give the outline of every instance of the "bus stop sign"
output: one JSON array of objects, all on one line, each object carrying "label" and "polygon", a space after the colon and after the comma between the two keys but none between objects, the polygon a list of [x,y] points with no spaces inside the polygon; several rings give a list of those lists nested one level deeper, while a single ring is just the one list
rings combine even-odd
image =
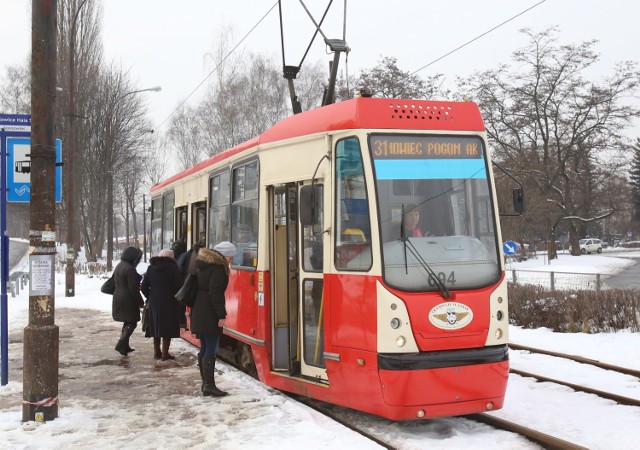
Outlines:
[{"label": "bus stop sign", "polygon": [[[31,146],[31,142],[30,138],[22,137],[7,137],[6,143],[7,153],[7,202],[30,202],[30,181],[31,161],[30,156]],[[61,143],[60,139],[56,139],[56,157],[55,180],[55,201],[59,203],[62,199],[62,188]]]}]

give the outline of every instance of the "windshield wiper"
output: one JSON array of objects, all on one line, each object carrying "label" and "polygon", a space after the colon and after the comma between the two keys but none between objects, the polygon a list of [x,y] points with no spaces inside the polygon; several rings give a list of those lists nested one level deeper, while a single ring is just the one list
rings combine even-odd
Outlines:
[{"label": "windshield wiper", "polygon": [[442,297],[446,299],[451,298],[451,294],[443,281],[439,279],[437,275],[433,270],[422,257],[419,252],[414,245],[408,238],[403,239],[405,252],[405,268],[407,263],[406,260],[406,254],[407,248],[425,270],[428,274],[430,279],[434,282],[439,289]]},{"label": "windshield wiper", "polygon": [[405,274],[408,274],[407,247],[406,245],[407,239],[405,235],[405,228],[404,224],[405,212],[405,206],[403,203],[401,206],[401,212],[400,235],[400,239],[404,244],[404,256],[405,270]]}]

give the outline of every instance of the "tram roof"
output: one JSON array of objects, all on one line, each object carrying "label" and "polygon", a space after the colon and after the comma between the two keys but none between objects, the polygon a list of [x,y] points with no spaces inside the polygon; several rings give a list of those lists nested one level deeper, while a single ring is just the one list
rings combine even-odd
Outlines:
[{"label": "tram roof", "polygon": [[472,102],[456,102],[421,100],[411,100],[362,97],[341,102],[311,110],[291,116],[277,123],[257,137],[215,155],[153,186],[150,191],[157,190],[238,153],[258,145],[309,135],[340,130],[355,129],[432,130],[457,131],[472,131],[483,132],[485,128],[478,106]]}]

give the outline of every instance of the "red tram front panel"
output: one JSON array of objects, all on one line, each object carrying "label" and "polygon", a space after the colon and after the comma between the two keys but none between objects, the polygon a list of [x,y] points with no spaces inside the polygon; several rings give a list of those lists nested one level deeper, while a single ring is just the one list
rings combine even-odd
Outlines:
[{"label": "red tram front panel", "polygon": [[[507,360],[502,361],[437,368],[389,370],[379,367],[379,355],[376,349],[376,278],[368,276],[340,275],[327,275],[325,279],[325,294],[330,300],[325,314],[326,326],[325,352],[339,355],[339,361],[327,359],[326,368],[329,381],[328,386],[299,378],[283,376],[267,370],[266,364],[260,364],[260,380],[273,387],[397,420],[403,420],[465,414],[502,407],[507,384],[509,365]],[[457,301],[463,303],[468,300],[474,310],[474,325],[468,330],[448,332],[424,325],[418,326],[416,342],[420,342],[421,352],[456,351],[483,349],[490,320],[486,292],[470,294],[457,292]],[[422,294],[405,301],[409,310],[412,323],[428,322],[427,314],[432,304],[443,301],[439,296]],[[262,361],[269,354],[268,349],[254,346],[254,352],[259,354]]]}]

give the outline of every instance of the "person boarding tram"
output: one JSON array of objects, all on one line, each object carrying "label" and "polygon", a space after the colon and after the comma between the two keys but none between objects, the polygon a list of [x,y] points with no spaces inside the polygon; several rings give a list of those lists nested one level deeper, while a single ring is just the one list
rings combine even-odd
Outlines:
[{"label": "person boarding tram", "polygon": [[225,305],[225,293],[229,280],[230,264],[237,252],[236,247],[231,242],[225,241],[218,244],[212,249],[204,247],[198,252],[196,260],[197,274],[197,291],[195,303],[191,310],[191,331],[200,339],[200,350],[198,354],[198,358],[202,382],[202,392],[204,396],[222,397],[227,395],[227,392],[220,390],[215,383],[215,367],[217,350],[227,315]]}]

